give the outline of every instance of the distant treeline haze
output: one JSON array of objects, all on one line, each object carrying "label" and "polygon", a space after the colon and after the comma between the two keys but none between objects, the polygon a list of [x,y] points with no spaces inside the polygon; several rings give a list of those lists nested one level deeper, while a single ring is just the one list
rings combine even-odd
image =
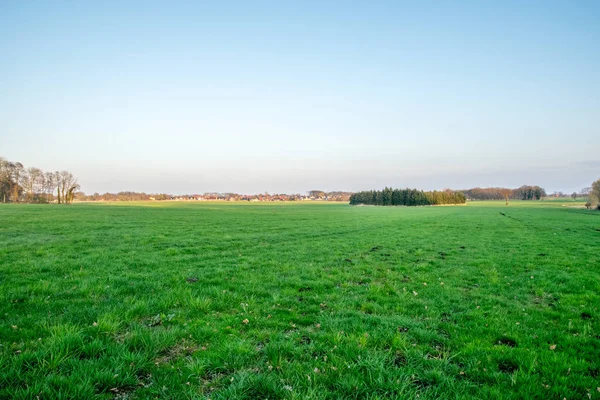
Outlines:
[{"label": "distant treeline haze", "polygon": [[79,189],[79,185],[76,178],[68,171],[45,172],[38,168],[32,167],[25,168],[20,162],[11,162],[0,156],[0,202],[18,202],[41,203],[55,202],[62,203],[71,203],[75,195],[75,191]]},{"label": "distant treeline haze", "polygon": [[158,200],[196,200],[211,201],[215,200],[226,201],[291,201],[314,200],[348,202],[351,194],[351,192],[334,191],[328,192],[317,190],[311,190],[308,195],[298,194],[271,194],[267,193],[248,195],[228,192],[226,193],[215,193],[193,194],[174,195],[162,193],[160,194],[150,194],[126,191],[115,193],[106,193],[102,194],[96,193],[88,195],[82,192],[75,193],[75,200],[80,201],[135,201]]},{"label": "distant treeline haze", "polygon": [[507,199],[522,200],[539,200],[547,196],[545,190],[538,186],[524,185],[516,189],[500,188],[495,187],[491,188],[475,188],[462,191],[469,200],[503,200]]},{"label": "distant treeline haze", "polygon": [[364,191],[355,193],[350,197],[350,205],[358,205],[362,204],[367,205],[402,206],[440,205],[449,204],[464,204],[466,201],[465,195],[461,192],[455,192],[450,190],[440,191],[433,191],[427,192],[414,189],[394,189],[385,187],[383,190]]},{"label": "distant treeline haze", "polygon": [[[12,162],[0,156],[0,202],[59,203],[67,204],[75,201],[133,201],[156,200],[215,200],[238,201],[291,201],[314,200],[349,202],[353,205],[361,204],[370,205],[398,205],[409,206],[455,204],[463,204],[468,200],[510,200],[539,200],[547,196],[546,191],[539,186],[524,185],[515,189],[495,187],[489,188],[475,188],[458,191],[447,189],[443,191],[425,191],[414,189],[394,189],[386,187],[382,190],[363,191],[355,193],[338,191],[330,192],[319,190],[310,190],[307,195],[295,194],[268,194],[246,195],[234,193],[206,193],[202,195],[185,195],[175,196],[168,194],[150,194],[127,191],[123,192],[86,195],[82,192],[76,178],[68,171],[45,172],[38,168],[25,166],[19,162]],[[589,208],[600,208],[600,179],[592,184],[592,187],[583,189],[581,195],[587,198]],[[572,197],[577,198],[578,194],[573,192]]]}]

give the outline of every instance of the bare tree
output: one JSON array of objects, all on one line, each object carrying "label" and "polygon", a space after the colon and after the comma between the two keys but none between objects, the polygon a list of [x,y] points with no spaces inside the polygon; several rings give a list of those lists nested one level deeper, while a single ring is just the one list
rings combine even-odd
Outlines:
[{"label": "bare tree", "polygon": [[22,175],[22,185],[25,191],[26,201],[32,202],[36,200],[37,196],[41,191],[43,185],[43,181],[44,175],[43,171],[38,168],[32,167],[26,169]]},{"label": "bare tree", "polygon": [[51,172],[48,172],[44,173],[44,184],[43,191],[45,194],[46,198],[46,202],[48,202],[49,203],[56,187],[57,186],[55,182],[55,174]]},{"label": "bare tree", "polygon": [[22,181],[22,177],[24,174],[24,166],[19,161],[14,163],[9,163],[11,171],[12,188],[11,193],[11,197],[13,202],[19,202],[22,191],[22,187],[20,184]]},{"label": "bare tree", "polygon": [[586,187],[582,189],[581,188],[580,194],[587,200],[589,200],[590,194],[592,192],[592,188],[590,187]]},{"label": "bare tree", "polygon": [[54,179],[53,179],[55,186],[56,184],[57,196],[57,201],[59,205],[61,202],[61,173],[60,173],[57,171],[55,171],[54,174]]},{"label": "bare tree", "polygon": [[59,203],[70,204],[73,200],[75,191],[80,187],[76,179],[70,172],[66,171],[61,171],[59,174],[59,193],[58,195],[59,199]]},{"label": "bare tree", "polygon": [[29,176],[29,170],[24,168],[21,172],[19,176],[19,180],[18,182],[22,189],[24,202],[28,202],[31,201],[33,188],[33,184],[30,179]]},{"label": "bare tree", "polygon": [[0,157],[0,194],[2,202],[7,202],[7,197],[10,198],[11,185],[9,163],[4,157]]},{"label": "bare tree", "polygon": [[501,188],[501,192],[506,202],[505,201],[505,205],[509,205],[509,198],[512,193],[512,191],[511,189],[507,189],[503,188],[502,190]]}]

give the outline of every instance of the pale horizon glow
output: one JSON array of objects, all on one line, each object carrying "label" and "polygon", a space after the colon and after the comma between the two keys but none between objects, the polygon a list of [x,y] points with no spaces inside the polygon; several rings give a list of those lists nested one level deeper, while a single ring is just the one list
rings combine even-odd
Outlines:
[{"label": "pale horizon glow", "polygon": [[0,2],[0,156],[47,170],[68,170],[76,175],[85,193],[129,191],[182,194],[210,192],[265,193],[304,193],[312,189],[353,191],[391,187],[428,189],[539,185],[549,191],[576,192],[600,177],[600,3],[595,1],[467,2],[450,3],[389,1],[367,2],[174,2],[43,2]]}]

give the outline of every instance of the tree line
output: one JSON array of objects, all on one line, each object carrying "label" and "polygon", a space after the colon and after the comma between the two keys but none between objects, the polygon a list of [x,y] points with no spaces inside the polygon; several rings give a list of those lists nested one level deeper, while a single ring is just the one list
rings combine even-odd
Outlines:
[{"label": "tree line", "polygon": [[494,187],[490,188],[475,188],[464,190],[462,191],[469,200],[506,200],[510,199],[517,200],[539,200],[547,196],[547,195],[544,189],[538,186],[523,185],[521,187],[514,189]]},{"label": "tree line", "polygon": [[122,191],[117,193],[111,193],[107,192],[102,194],[96,192],[92,194],[88,195],[82,192],[75,193],[75,200],[80,201],[137,201],[160,200],[171,200],[173,196],[169,194],[161,193],[154,194],[154,193],[149,194],[142,192]]},{"label": "tree line", "polygon": [[394,206],[412,206],[433,205],[456,204],[464,204],[466,201],[465,195],[461,192],[456,192],[448,189],[443,191],[425,191],[414,189],[394,189],[386,187],[382,190],[375,190],[358,192],[350,195],[350,205],[371,205]]},{"label": "tree line", "polygon": [[177,200],[199,200],[210,201],[214,200],[231,201],[295,201],[314,200],[331,201],[348,202],[351,194],[351,192],[334,191],[330,192],[316,191],[310,191],[308,195],[298,194],[271,194],[267,193],[250,195],[229,192],[222,193],[187,194],[177,195],[162,193],[150,193],[126,191],[122,191],[117,193],[99,193],[87,194],[83,192],[76,192],[73,198],[77,201],[144,201]]},{"label": "tree line", "polygon": [[45,172],[38,168],[34,167],[30,167],[26,168],[22,163],[9,161],[0,156],[0,201],[5,203],[10,202],[45,203],[54,202],[66,204],[72,203],[75,197],[75,193],[80,187],[75,177],[70,172],[66,171]]}]

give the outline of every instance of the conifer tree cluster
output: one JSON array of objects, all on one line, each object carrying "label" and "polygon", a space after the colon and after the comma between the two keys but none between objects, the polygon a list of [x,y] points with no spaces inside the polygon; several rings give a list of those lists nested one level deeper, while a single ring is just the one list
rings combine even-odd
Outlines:
[{"label": "conifer tree cluster", "polygon": [[368,205],[399,206],[412,206],[433,205],[456,204],[464,204],[467,200],[462,192],[455,192],[450,190],[440,191],[425,191],[414,189],[394,189],[386,187],[382,190],[365,191],[354,193],[350,198],[350,205],[357,205],[361,204]]}]

